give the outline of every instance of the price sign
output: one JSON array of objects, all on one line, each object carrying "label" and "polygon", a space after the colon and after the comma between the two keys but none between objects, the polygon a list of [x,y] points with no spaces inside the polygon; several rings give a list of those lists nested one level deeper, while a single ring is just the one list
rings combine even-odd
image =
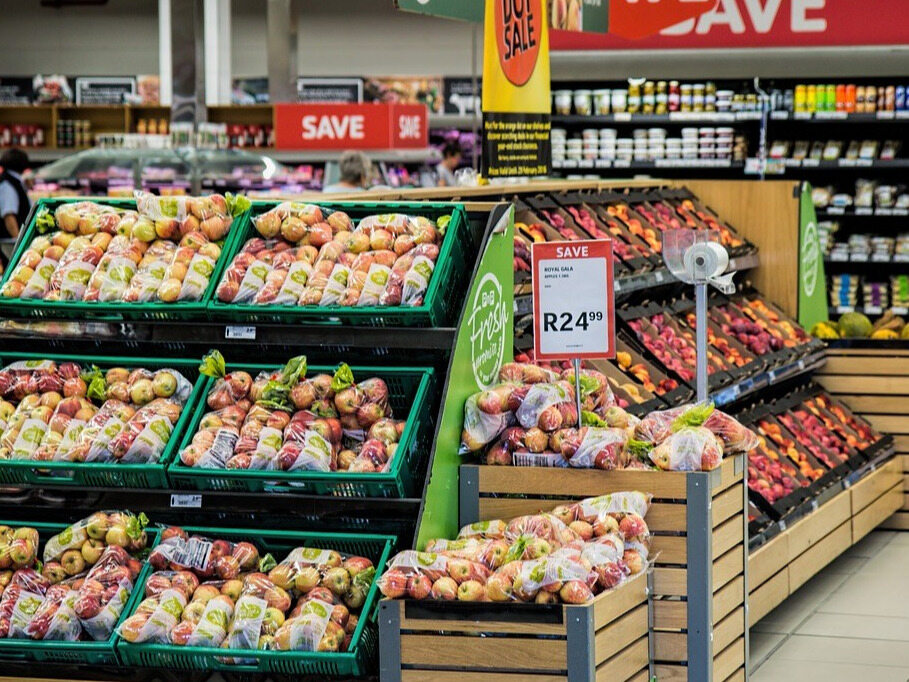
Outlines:
[{"label": "price sign", "polygon": [[577,242],[536,243],[532,245],[532,261],[535,357],[541,360],[600,358],[611,358],[615,356],[614,300],[612,243],[609,239]]}]

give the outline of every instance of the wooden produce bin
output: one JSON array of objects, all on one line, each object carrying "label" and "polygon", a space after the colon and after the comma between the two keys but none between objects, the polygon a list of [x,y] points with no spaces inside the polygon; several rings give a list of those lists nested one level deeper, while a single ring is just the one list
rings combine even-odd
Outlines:
[{"label": "wooden produce bin", "polygon": [[654,674],[660,682],[720,682],[743,679],[746,657],[745,574],[746,539],[745,533],[743,457],[727,458],[716,471],[694,473],[502,467],[463,465],[460,471],[460,522],[464,524],[484,519],[509,518],[552,508],[564,502],[620,491],[637,490],[654,494],[654,500],[646,519],[653,536],[653,650]]},{"label": "wooden produce bin", "polygon": [[380,679],[384,682],[517,682],[522,679],[531,682],[585,682],[603,679],[612,682],[648,682],[650,678],[648,628],[648,574],[642,573],[617,588],[603,593],[585,605],[543,605],[516,603],[481,603],[384,600],[380,603]]},{"label": "wooden produce bin", "polygon": [[852,485],[832,496],[814,510],[750,553],[748,560],[749,598],[749,627],[757,622],[827,565],[870,532],[902,505],[903,489],[902,459],[895,456],[863,476]]},{"label": "wooden produce bin", "polygon": [[[909,362],[909,349],[880,348],[885,342],[869,342],[865,348],[842,348],[832,347],[828,349],[826,366],[816,374],[816,379],[832,394],[843,401],[857,414],[865,418],[878,430],[893,435],[898,464],[905,478],[909,478]],[[889,517],[880,518],[884,528],[909,531],[909,485],[904,485],[902,502]],[[888,506],[883,503],[875,510],[878,515]],[[870,513],[865,521],[875,519]],[[864,528],[860,520],[859,531]]]}]

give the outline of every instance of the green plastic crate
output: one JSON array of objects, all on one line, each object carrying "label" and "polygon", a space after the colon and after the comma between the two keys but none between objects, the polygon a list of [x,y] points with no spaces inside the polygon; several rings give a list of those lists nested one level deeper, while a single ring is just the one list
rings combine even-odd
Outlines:
[{"label": "green plastic crate", "polygon": [[174,454],[180,437],[195,408],[207,378],[198,374],[199,361],[179,359],[96,356],[67,356],[51,354],[19,353],[0,353],[0,366],[23,360],[48,359],[59,362],[72,361],[84,366],[97,365],[102,369],[118,366],[133,368],[142,367],[151,369],[170,368],[178,370],[193,384],[193,388],[160,458],[156,463],[108,463],[38,462],[30,460],[0,460],[0,484],[19,485],[67,485],[91,487],[168,488],[166,468]]},{"label": "green plastic crate", "polygon": [[[221,255],[217,262],[205,292],[199,301],[181,301],[166,303],[158,301],[142,302],[115,302],[53,301],[0,297],[0,312],[9,317],[48,318],[52,319],[67,318],[89,319],[97,321],[191,319],[205,319],[207,306],[220,280],[234,240],[242,233],[249,220],[249,210],[235,218],[223,245]],[[126,210],[136,210],[136,200],[79,197],[63,199],[39,199],[30,212],[24,232],[18,242],[8,267],[0,283],[0,289],[11,276],[23,253],[38,235],[35,223],[38,216],[45,208],[53,212],[59,205],[89,200]]]},{"label": "green plastic crate", "polygon": [[[268,551],[280,562],[294,547],[305,546],[334,549],[344,554],[362,555],[372,560],[376,568],[376,576],[369,590],[347,652],[294,652],[175,646],[166,644],[132,643],[119,639],[116,649],[122,665],[129,667],[150,667],[176,670],[227,671],[238,673],[264,673],[294,675],[357,676],[365,674],[376,654],[378,639],[376,613],[379,598],[377,580],[389,558],[396,540],[394,536],[366,534],[333,534],[261,530],[219,529],[200,527],[183,527],[187,532],[215,538],[252,541],[261,552]],[[225,656],[255,660],[250,664],[234,665],[221,662],[218,658]],[[130,612],[138,606],[144,593],[144,581],[135,591],[138,596]]]},{"label": "green plastic crate", "polygon": [[[195,411],[184,432],[183,439],[166,473],[173,487],[183,489],[228,491],[313,493],[349,497],[404,497],[414,493],[414,480],[420,460],[430,451],[433,435],[431,395],[435,375],[431,368],[387,368],[353,366],[354,378],[381,377],[389,387],[389,403],[396,417],[407,414],[407,421],[389,471],[385,473],[364,473],[301,471],[289,472],[229,469],[210,469],[184,466],[178,453],[189,445],[207,409],[205,398],[215,380],[209,378],[204,386]],[[227,371],[243,370],[255,377],[259,372],[276,370],[274,365],[229,364]],[[332,373],[335,367],[316,367],[307,368],[308,377],[319,373]]]},{"label": "green plastic crate", "polygon": [[[0,661],[28,661],[61,663],[75,665],[97,665],[108,666],[119,665],[115,645],[118,638],[113,632],[106,641],[82,641],[74,642],[30,640],[26,639],[0,639]],[[0,521],[0,524],[15,527],[31,526],[39,531],[41,550],[46,540],[67,528],[69,524],[35,523],[17,520],[18,521]],[[151,572],[151,566],[145,561],[133,590],[123,609],[115,629],[133,612],[138,605],[141,591],[138,586],[144,585],[146,578]],[[159,537],[158,530],[148,527],[146,531],[148,535],[148,547],[156,544]]]},{"label": "green plastic crate", "polygon": [[[214,294],[210,299],[208,310],[212,319],[252,323],[270,322],[320,324],[354,324],[366,326],[451,326],[456,316],[457,297],[450,295],[457,279],[469,277],[476,255],[467,253],[472,247],[467,215],[460,204],[424,203],[317,203],[320,207],[347,212],[354,221],[378,213],[409,213],[433,219],[450,214],[451,220],[446,230],[433,274],[421,306],[314,306],[258,305],[247,303],[222,303]],[[254,202],[248,220],[244,221],[230,245],[227,263],[220,271],[219,280],[235,257],[249,239],[259,236],[253,223],[253,218],[277,206],[279,202]]]}]

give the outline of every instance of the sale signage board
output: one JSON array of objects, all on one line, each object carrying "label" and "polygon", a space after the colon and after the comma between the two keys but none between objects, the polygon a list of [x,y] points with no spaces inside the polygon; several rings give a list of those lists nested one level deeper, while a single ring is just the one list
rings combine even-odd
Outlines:
[{"label": "sale signage board", "polygon": [[551,108],[548,28],[546,20],[546,0],[487,0],[486,5],[482,93],[483,131],[482,175],[487,178],[497,178],[546,175],[551,172],[550,115]]},{"label": "sale signage board", "polygon": [[532,244],[532,264],[535,359],[540,360],[615,358],[615,338],[612,241],[608,240],[587,241],[536,243]]},{"label": "sale signage board", "polygon": [[[551,45],[553,50],[680,49],[855,46],[862,45],[904,45],[908,43],[906,24],[907,0],[875,0],[871,3],[845,0],[610,0],[609,35],[553,31]],[[662,17],[655,31],[650,16]],[[689,10],[693,12],[685,17],[672,14]]]},{"label": "sale signage board", "polygon": [[[608,26],[610,0],[548,0],[548,12],[543,16],[548,16],[549,24],[551,28],[571,31],[589,31],[605,33]],[[396,6],[402,10],[448,18],[479,22],[484,21],[484,0],[396,0]]]},{"label": "sale signage board", "polygon": [[275,148],[282,149],[342,150],[350,149],[365,150],[401,148],[423,148],[428,146],[428,117],[425,105],[369,104],[302,104],[280,103],[275,105]]}]

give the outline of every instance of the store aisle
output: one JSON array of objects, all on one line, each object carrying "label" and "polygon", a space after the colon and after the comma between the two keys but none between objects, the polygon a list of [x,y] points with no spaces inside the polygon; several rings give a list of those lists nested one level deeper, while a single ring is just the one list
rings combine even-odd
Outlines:
[{"label": "store aisle", "polygon": [[909,678],[909,582],[906,578],[909,561],[909,533],[875,531],[827,567],[754,627],[751,634],[752,682],[907,682]]}]

